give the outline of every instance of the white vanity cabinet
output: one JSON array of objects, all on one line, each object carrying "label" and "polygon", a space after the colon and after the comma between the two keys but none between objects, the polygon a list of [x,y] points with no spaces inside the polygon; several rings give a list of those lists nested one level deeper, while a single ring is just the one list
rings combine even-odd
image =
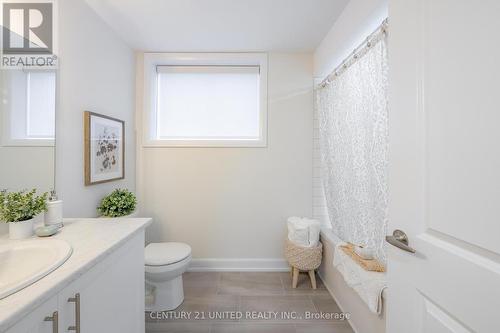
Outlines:
[{"label": "white vanity cabinet", "polygon": [[[140,231],[108,254],[104,258],[75,279],[46,302],[7,330],[7,333],[59,333],[64,332],[87,333],[144,333],[144,232]],[[57,311],[57,321],[45,321],[46,317],[52,316]],[[63,264],[59,269],[65,269]],[[49,274],[46,278],[50,278]]]},{"label": "white vanity cabinet", "polygon": [[[57,295],[48,300],[39,306],[33,311],[23,318],[23,320],[18,323],[12,328],[7,331],[7,333],[53,333],[53,323],[49,319],[54,319],[53,315],[57,310]],[[57,319],[58,315],[54,318]]]}]

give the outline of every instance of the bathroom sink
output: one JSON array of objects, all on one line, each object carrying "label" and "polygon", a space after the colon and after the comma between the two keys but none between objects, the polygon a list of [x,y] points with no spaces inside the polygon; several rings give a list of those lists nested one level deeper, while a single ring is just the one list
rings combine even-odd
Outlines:
[{"label": "bathroom sink", "polygon": [[0,300],[39,280],[56,269],[66,261],[70,256],[72,252],[71,246],[65,241],[54,239],[45,240],[37,239],[31,239],[19,241],[8,241],[4,243],[0,243]]}]

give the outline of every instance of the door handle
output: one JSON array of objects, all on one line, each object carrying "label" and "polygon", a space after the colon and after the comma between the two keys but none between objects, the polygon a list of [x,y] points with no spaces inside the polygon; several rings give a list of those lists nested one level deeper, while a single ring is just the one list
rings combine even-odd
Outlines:
[{"label": "door handle", "polygon": [[68,327],[68,331],[75,331],[76,333],[80,333],[80,294],[76,292],[75,297],[73,297],[68,299],[68,302],[72,302],[75,303],[75,326],[70,326]]},{"label": "door handle", "polygon": [[401,249],[408,252],[414,253],[416,252],[413,248],[408,245],[409,243],[407,235],[402,231],[397,229],[395,229],[392,236],[386,236],[386,241],[392,245]]},{"label": "door handle", "polygon": [[58,311],[54,311],[56,312],[53,312],[52,316],[48,316],[44,318],[44,321],[51,321],[52,323],[52,333],[58,333]]}]

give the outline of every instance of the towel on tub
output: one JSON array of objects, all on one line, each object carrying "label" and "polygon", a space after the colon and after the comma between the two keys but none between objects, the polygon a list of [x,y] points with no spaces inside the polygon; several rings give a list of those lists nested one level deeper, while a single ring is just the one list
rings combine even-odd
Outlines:
[{"label": "towel on tub", "polygon": [[297,217],[291,217],[287,219],[288,233],[288,239],[295,244],[299,246],[306,247],[313,247],[317,246],[319,241],[320,225],[318,221],[312,219]]},{"label": "towel on tub", "polygon": [[386,274],[382,272],[366,271],[343,251],[341,247],[346,245],[346,243],[335,245],[333,264],[341,274],[348,285],[358,293],[360,297],[367,305],[371,312],[381,315],[382,310],[382,294],[387,285]]}]

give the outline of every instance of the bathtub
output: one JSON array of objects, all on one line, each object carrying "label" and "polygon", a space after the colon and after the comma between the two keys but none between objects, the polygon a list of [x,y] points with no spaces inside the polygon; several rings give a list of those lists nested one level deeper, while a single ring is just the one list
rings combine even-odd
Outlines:
[{"label": "bathtub", "polygon": [[[342,241],[333,233],[331,229],[326,228],[322,228],[321,233],[321,240],[323,244],[323,260],[319,270],[319,275],[322,280],[342,311],[345,313],[350,313],[350,317],[349,322],[356,333],[384,333],[386,329],[385,320],[385,303],[384,301],[382,315],[379,316],[369,311],[368,307],[361,299],[356,292],[345,283],[343,278],[339,272],[333,266],[334,247]],[[383,298],[387,297],[384,289]]]}]

